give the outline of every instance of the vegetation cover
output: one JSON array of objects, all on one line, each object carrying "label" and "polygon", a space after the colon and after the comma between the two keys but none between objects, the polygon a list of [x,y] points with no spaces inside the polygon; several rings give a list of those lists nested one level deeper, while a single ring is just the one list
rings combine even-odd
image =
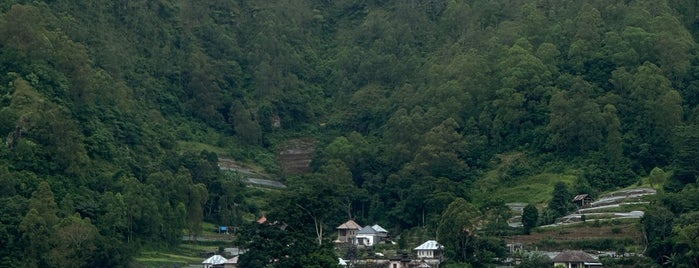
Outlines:
[{"label": "vegetation cover", "polygon": [[[553,205],[536,214],[548,221],[566,211],[571,195],[583,192],[592,194],[636,184],[643,176],[664,189],[643,220],[648,254],[657,264],[698,265],[696,178],[699,171],[699,112],[698,3],[687,0],[634,0],[628,1],[466,0],[324,1],[215,0],[23,1],[13,0],[0,3],[0,136],[6,141],[0,148],[0,266],[112,267],[129,266],[141,248],[177,246],[184,235],[199,236],[203,220],[227,226],[243,226],[262,211],[288,227],[282,230],[250,226],[242,237],[261,236],[279,242],[280,237],[314,245],[293,252],[273,246],[246,245],[261,249],[240,262],[259,263],[282,254],[300,257],[278,265],[322,266],[330,262],[333,227],[351,217],[360,222],[378,222],[396,231],[424,227],[437,237],[446,237],[448,257],[480,267],[503,253],[497,237],[506,233],[507,201]],[[240,176],[226,175],[217,167],[220,154],[260,166],[268,173],[279,176],[289,187],[261,203]],[[276,160],[277,151],[291,137],[317,141],[311,172],[301,175],[282,173]],[[548,183],[542,188],[520,186],[544,175],[560,177],[563,184]],[[518,195],[493,195],[511,187],[518,187]],[[541,191],[554,199],[540,201]]]}]

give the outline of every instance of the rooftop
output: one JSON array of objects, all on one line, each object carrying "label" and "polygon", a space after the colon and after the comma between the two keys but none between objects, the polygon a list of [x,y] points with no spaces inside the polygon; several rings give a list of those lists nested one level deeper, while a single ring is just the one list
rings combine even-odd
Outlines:
[{"label": "rooftop", "polygon": [[438,250],[443,248],[443,246],[436,241],[434,240],[428,240],[419,246],[414,249],[415,250]]},{"label": "rooftop", "polygon": [[566,262],[585,263],[585,262],[596,263],[600,261],[591,255],[583,251],[577,250],[576,251],[568,250],[569,251],[564,251],[559,254],[555,257],[553,259],[554,262]]},{"label": "rooftop", "polygon": [[348,220],[348,221],[344,223],[337,227],[336,228],[336,229],[353,230],[359,230],[363,228],[358,224],[352,220]]}]

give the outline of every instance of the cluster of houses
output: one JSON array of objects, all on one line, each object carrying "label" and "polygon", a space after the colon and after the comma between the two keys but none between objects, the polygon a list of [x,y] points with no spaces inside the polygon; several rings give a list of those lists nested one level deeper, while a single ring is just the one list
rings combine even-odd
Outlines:
[{"label": "cluster of houses", "polygon": [[[428,240],[413,249],[414,254],[403,253],[385,258],[382,254],[372,254],[367,257],[359,259],[355,258],[345,259],[340,258],[337,263],[342,266],[364,267],[399,268],[422,268],[439,267],[443,260],[444,247],[435,240]],[[335,228],[339,234],[334,242],[340,247],[345,247],[361,249],[373,249],[376,245],[390,242],[389,232],[378,224],[362,226],[351,220],[349,220]],[[598,258],[582,251],[565,251],[561,252],[550,252],[544,253],[552,259],[553,266],[558,267],[572,268],[603,267]],[[235,257],[227,259],[219,255],[213,255],[202,262],[203,268],[238,268],[238,255],[243,252],[229,252]],[[581,198],[576,197],[573,201],[582,201],[580,205],[584,207],[589,200],[586,195]],[[521,244],[518,248],[509,244],[511,252],[521,250]],[[258,222],[263,223],[267,220],[263,217]]]},{"label": "cluster of houses", "polygon": [[[386,258],[371,256],[366,258],[354,260],[349,260],[339,259],[339,264],[346,267],[350,264],[361,267],[377,267],[400,268],[421,268],[438,267],[443,260],[443,246],[434,240],[429,240],[414,249],[415,253],[412,258],[407,252]],[[377,224],[371,225],[367,225],[363,227],[352,220],[349,220],[335,228],[338,233],[338,237],[334,242],[340,246],[345,246],[368,249],[373,247],[378,244],[390,242],[390,237],[388,231],[384,228]]]},{"label": "cluster of houses", "polygon": [[377,244],[387,242],[389,238],[387,230],[377,224],[371,226],[369,225],[362,227],[353,220],[349,220],[336,228],[338,232],[338,237],[335,243],[347,243],[360,246],[371,247]]}]

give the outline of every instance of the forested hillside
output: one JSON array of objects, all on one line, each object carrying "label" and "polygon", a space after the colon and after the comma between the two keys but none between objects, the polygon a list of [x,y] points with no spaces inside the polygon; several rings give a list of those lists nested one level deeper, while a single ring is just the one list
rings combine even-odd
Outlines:
[{"label": "forested hillside", "polygon": [[[480,219],[484,249],[507,217],[504,202],[542,202],[538,200],[508,200],[492,193],[520,184],[540,174],[573,177],[572,195],[584,190],[592,194],[632,185],[648,177],[665,188],[644,221],[648,242],[647,255],[662,264],[672,255],[674,263],[697,265],[699,258],[696,181],[699,170],[699,3],[691,0],[558,1],[542,0],[358,0],[234,0],[10,1],[0,4],[0,135],[4,140],[0,150],[0,266],[113,267],[128,266],[141,248],[176,246],[185,234],[200,234],[203,220],[228,226],[241,225],[262,212],[290,226],[286,239],[301,239],[308,233],[318,248],[304,248],[292,254],[311,256],[289,266],[332,263],[328,249],[336,225],[350,218],[379,223],[398,231],[422,226],[439,236],[456,212],[471,209],[476,214],[454,216]],[[217,165],[219,155],[258,166],[289,185],[262,208],[255,204],[240,177],[222,173]],[[317,142],[311,173],[284,174],[275,156],[282,144],[293,137]],[[452,258],[480,265],[478,260],[448,252]],[[542,190],[549,197],[553,184]]]}]

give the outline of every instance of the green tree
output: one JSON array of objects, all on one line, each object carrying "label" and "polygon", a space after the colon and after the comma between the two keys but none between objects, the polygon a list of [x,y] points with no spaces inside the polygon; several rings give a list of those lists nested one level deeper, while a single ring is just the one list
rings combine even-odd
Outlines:
[{"label": "green tree", "polygon": [[281,224],[273,224],[267,223],[259,224],[255,222],[249,224],[243,225],[236,238],[236,244],[240,245],[248,251],[239,257],[239,265],[247,267],[338,267],[337,259],[329,244],[321,246],[315,245],[312,238],[301,233],[292,231],[288,228],[284,228]]},{"label": "green tree", "polygon": [[464,262],[472,260],[475,249],[476,231],[478,227],[478,223],[482,216],[476,207],[462,198],[458,198],[452,201],[442,215],[437,230],[437,240],[445,247],[445,251],[448,257],[458,262]]},{"label": "green tree", "polygon": [[237,100],[231,107],[230,111],[231,117],[229,121],[232,125],[235,132],[241,140],[247,144],[252,145],[257,145],[261,143],[262,137],[262,131],[260,126],[258,122],[256,122],[254,115],[244,107],[242,103]]},{"label": "green tree", "polygon": [[618,166],[622,164],[623,150],[623,143],[621,129],[621,123],[617,113],[617,110],[615,106],[611,104],[604,105],[603,117],[606,123],[606,131],[607,135],[605,145],[606,158],[610,166]]},{"label": "green tree", "polygon": [[688,264],[695,267],[699,266],[699,211],[693,211],[680,216],[673,228],[673,231],[676,243],[686,246],[688,248],[684,255],[688,261]]},{"label": "green tree", "polygon": [[603,117],[598,105],[589,98],[588,93],[593,90],[592,85],[582,80],[577,80],[570,92],[564,91],[555,94],[551,97],[550,104],[551,111],[548,129],[552,134],[551,139],[552,144],[557,147],[560,152],[567,154],[583,154],[587,152],[594,151],[598,149],[603,139],[602,133],[603,121]]},{"label": "green tree", "polygon": [[515,267],[520,268],[536,268],[549,267],[552,265],[553,261],[546,255],[540,252],[536,251],[535,251],[523,258],[520,264]]},{"label": "green tree", "polygon": [[531,229],[537,226],[538,220],[539,215],[538,210],[535,205],[529,204],[528,205],[524,207],[522,215],[522,221],[523,229],[525,234],[530,234]]},{"label": "green tree", "polygon": [[696,182],[699,175],[699,124],[691,124],[689,125],[677,127],[673,146],[675,149],[676,156],[673,162],[675,171],[672,176],[670,185],[674,191],[678,191],[684,187],[687,184]]},{"label": "green tree", "polygon": [[554,186],[552,195],[553,196],[547,207],[552,210],[556,218],[564,216],[568,214],[573,208],[572,200],[573,196],[569,192],[567,184],[564,182],[557,182]]},{"label": "green tree", "polygon": [[648,181],[651,187],[655,185],[661,185],[666,181],[667,177],[666,173],[660,168],[658,167],[654,167],[649,174],[648,179]]},{"label": "green tree", "polygon": [[48,254],[51,258],[53,264],[59,267],[84,267],[88,265],[89,260],[96,250],[96,240],[99,233],[96,227],[91,224],[89,219],[81,218],[78,213],[63,219],[57,226],[54,234],[56,241],[61,241],[55,244]]},{"label": "green tree", "polygon": [[279,206],[275,206],[269,217],[276,217],[299,229],[299,232],[315,237],[314,242],[317,246],[322,246],[327,234],[328,223],[333,221],[333,219],[337,219],[342,210],[343,195],[341,186],[352,182],[350,178],[330,178],[326,177],[321,174],[313,174],[305,176],[299,177],[289,181],[288,188],[277,198],[275,202]]},{"label": "green tree", "polygon": [[407,167],[412,173],[426,176],[443,177],[451,179],[455,181],[462,181],[466,178],[469,167],[460,157],[465,150],[461,134],[458,132],[459,126],[457,122],[452,118],[448,118],[425,134],[423,141],[413,160]]},{"label": "green tree", "polygon": [[664,256],[670,256],[673,248],[671,238],[673,230],[675,216],[669,209],[659,206],[653,206],[647,211],[646,211],[641,221],[648,246],[645,254],[651,258],[659,264],[664,263]]},{"label": "green tree", "polygon": [[189,192],[189,197],[187,203],[187,207],[186,224],[189,236],[193,237],[194,241],[200,235],[202,231],[202,227],[204,216],[204,205],[206,204],[208,197],[208,193],[207,189],[205,185],[201,183],[196,183],[198,184],[191,185]]}]

